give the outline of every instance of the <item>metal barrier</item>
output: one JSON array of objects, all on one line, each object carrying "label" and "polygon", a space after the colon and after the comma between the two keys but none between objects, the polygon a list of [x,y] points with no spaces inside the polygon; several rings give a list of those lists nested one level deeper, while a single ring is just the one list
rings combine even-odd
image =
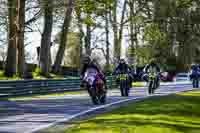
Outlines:
[{"label": "metal barrier", "polygon": [[[76,77],[70,77],[72,78],[65,79],[53,80],[55,79],[49,80],[25,80],[7,81],[0,81],[0,97],[13,96],[25,95],[36,94],[44,94],[56,92],[75,91],[79,91],[81,90],[80,85],[80,79]],[[112,88],[113,84],[113,79],[110,75],[108,78],[107,76],[107,83],[109,88]]]},{"label": "metal barrier", "polygon": [[65,79],[61,80],[28,80],[10,81],[0,81],[0,96],[12,96],[23,95],[34,94],[49,93],[56,92],[67,91],[74,90],[72,91],[80,90],[79,86],[80,84],[80,80],[78,79]]}]

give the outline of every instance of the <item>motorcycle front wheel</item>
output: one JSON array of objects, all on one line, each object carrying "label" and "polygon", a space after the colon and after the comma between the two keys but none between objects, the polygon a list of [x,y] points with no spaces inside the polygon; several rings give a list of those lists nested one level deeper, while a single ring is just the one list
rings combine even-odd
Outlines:
[{"label": "motorcycle front wheel", "polygon": [[106,102],[106,94],[104,94],[104,95],[100,97],[100,103],[105,104]]},{"label": "motorcycle front wheel", "polygon": [[88,92],[91,98],[93,104],[95,105],[99,104],[98,99],[96,93],[96,89],[94,87],[90,87],[89,89],[88,87]]},{"label": "motorcycle front wheel", "polygon": [[153,92],[153,81],[149,81],[148,92],[150,94],[154,93]]}]

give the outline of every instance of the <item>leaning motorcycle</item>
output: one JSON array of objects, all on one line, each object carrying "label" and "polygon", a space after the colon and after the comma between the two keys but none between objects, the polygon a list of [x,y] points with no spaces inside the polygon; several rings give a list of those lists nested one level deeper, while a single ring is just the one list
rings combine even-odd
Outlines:
[{"label": "leaning motorcycle", "polygon": [[102,103],[103,105],[106,101],[106,92],[104,83],[102,79],[98,77],[98,72],[94,69],[89,69],[91,70],[87,70],[84,77],[85,85],[90,96],[93,103],[94,104],[96,105]]},{"label": "leaning motorcycle", "polygon": [[119,84],[120,88],[121,96],[129,96],[129,92],[128,81],[128,74],[119,73],[117,77],[119,80]]},{"label": "leaning motorcycle", "polygon": [[148,74],[148,92],[149,94],[153,94],[155,90],[156,89],[157,89],[159,85],[156,81],[157,79],[157,74],[155,72],[151,72],[149,73]]}]

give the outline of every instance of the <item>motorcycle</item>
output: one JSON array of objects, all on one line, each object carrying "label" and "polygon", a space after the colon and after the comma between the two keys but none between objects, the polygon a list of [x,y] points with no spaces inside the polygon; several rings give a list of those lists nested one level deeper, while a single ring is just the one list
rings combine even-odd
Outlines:
[{"label": "motorcycle", "polygon": [[125,74],[119,73],[117,77],[119,80],[119,84],[120,88],[121,96],[129,96],[129,92],[128,81],[128,74]]},{"label": "motorcycle", "polygon": [[87,70],[84,77],[85,85],[90,96],[93,103],[93,104],[97,105],[98,104],[102,104],[100,103],[104,104],[106,101],[106,95],[105,86],[103,80],[99,77],[98,76],[98,72],[94,69],[91,69]]},{"label": "motorcycle", "polygon": [[150,72],[148,75],[148,92],[149,94],[153,94],[158,87],[159,85],[160,84],[156,82],[157,78],[156,80],[157,76],[158,75],[154,72]]}]

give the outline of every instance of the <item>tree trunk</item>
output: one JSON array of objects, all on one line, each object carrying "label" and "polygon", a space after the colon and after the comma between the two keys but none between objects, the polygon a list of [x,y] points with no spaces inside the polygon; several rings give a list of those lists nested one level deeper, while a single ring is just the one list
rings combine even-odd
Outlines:
[{"label": "tree trunk", "polygon": [[128,63],[133,63],[135,58],[134,59],[135,55],[135,48],[134,33],[134,17],[133,19],[134,15],[134,3],[132,2],[135,2],[130,0],[129,2],[130,14],[130,41],[131,43],[129,47],[130,48],[129,59],[130,62]]},{"label": "tree trunk", "polygon": [[49,74],[49,60],[50,56],[49,58],[51,39],[53,23],[53,1],[51,0],[45,0],[44,3],[44,15],[45,13],[44,20],[44,28],[41,41],[40,59],[40,67],[41,73],[43,76],[47,76],[48,78]]},{"label": "tree trunk", "polygon": [[8,16],[9,22],[8,33],[9,31],[8,36],[9,36],[8,45],[7,55],[5,71],[5,75],[8,76],[12,76],[16,74],[16,66],[17,62],[16,58],[17,54],[16,39],[16,32],[17,28],[15,24],[16,16],[16,8],[15,8],[17,3],[16,2],[18,1],[14,0],[8,0],[8,7],[12,7],[13,8],[8,8]]},{"label": "tree trunk", "polygon": [[114,1],[113,14],[113,20],[112,24],[113,28],[114,40],[113,44],[114,42],[114,60],[117,61],[119,60],[121,55],[121,51],[118,41],[118,33],[117,18],[117,6],[118,0],[116,0]]},{"label": "tree trunk", "polygon": [[82,23],[81,17],[81,13],[79,12],[77,12],[78,27],[79,29],[79,35],[80,49],[80,66],[79,71],[82,67],[82,63],[83,51],[83,43],[84,33]]},{"label": "tree trunk", "polygon": [[135,0],[131,0],[129,1],[130,15],[130,23],[129,21],[130,27],[130,43],[131,41],[130,47],[130,51],[129,56],[130,64],[133,64],[138,63],[137,58],[136,51],[138,46],[137,45],[137,24],[138,23],[134,22],[134,18],[137,14],[136,13],[136,7],[135,3],[136,5],[135,1],[136,2]]},{"label": "tree trunk", "polygon": [[113,13],[113,17],[112,24],[113,28],[114,40],[114,56],[115,62],[119,60],[121,56],[121,45],[123,37],[123,36],[124,20],[125,16],[127,1],[127,0],[124,1],[124,5],[123,6],[121,19],[119,28],[117,24],[118,23],[117,20],[117,7],[118,1],[116,0],[114,2]]},{"label": "tree trunk", "polygon": [[108,14],[107,12],[105,17],[106,21],[106,25],[105,27],[106,35],[106,70],[110,70],[110,50],[109,46],[110,48],[109,37],[109,21]]},{"label": "tree trunk", "polygon": [[19,76],[22,78],[24,77],[25,71],[25,62],[24,47],[24,34],[25,24],[24,26],[25,20],[25,0],[18,0],[17,7],[18,5],[17,21],[17,35],[16,39],[17,45],[16,43],[18,50],[17,56],[18,58],[18,64],[17,62],[18,68],[17,66]]},{"label": "tree trunk", "polygon": [[49,66],[49,72],[53,71],[52,70],[52,60],[51,47],[53,44],[53,42],[51,42],[50,45],[50,51],[48,56],[49,58],[49,64],[48,62]]},{"label": "tree trunk", "polygon": [[124,24],[125,14],[126,12],[127,0],[125,0],[124,3],[123,7],[122,12],[121,20],[119,30],[119,36],[118,41],[119,45],[118,43],[119,46],[118,46],[120,54],[121,54],[121,48],[123,36]]},{"label": "tree trunk", "polygon": [[85,44],[86,54],[91,55],[91,27],[88,23],[86,27],[86,31]]},{"label": "tree trunk", "polygon": [[60,71],[61,65],[64,55],[65,49],[67,42],[67,36],[68,32],[72,17],[72,13],[74,5],[74,0],[69,0],[67,6],[66,4],[66,9],[67,9],[65,14],[65,18],[63,26],[62,25],[61,41],[58,52],[57,51],[56,59],[54,63],[53,70],[54,73],[58,73]]}]

